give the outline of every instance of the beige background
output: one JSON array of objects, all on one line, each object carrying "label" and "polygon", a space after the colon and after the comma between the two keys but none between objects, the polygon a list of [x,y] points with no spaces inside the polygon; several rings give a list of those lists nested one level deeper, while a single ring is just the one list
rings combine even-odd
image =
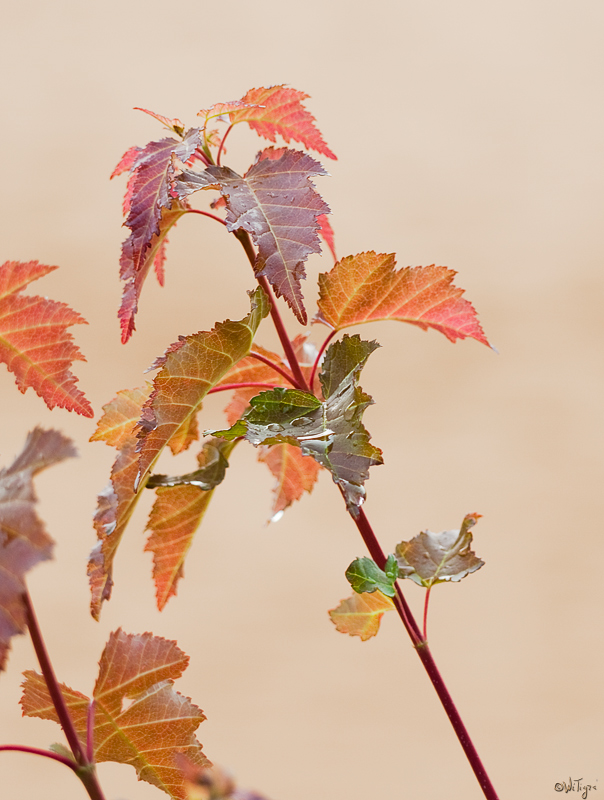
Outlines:
[{"label": "beige background", "polygon": [[[553,799],[555,782],[577,777],[603,791],[602,460],[603,431],[602,110],[604,7],[601,0],[480,2],[439,0],[217,3],[4,1],[0,36],[2,207],[1,259],[38,259],[62,268],[30,289],[75,306],[91,323],[74,331],[88,362],[75,369],[98,414],[119,389],[141,385],[144,369],[177,337],[244,314],[253,280],[236,242],[202,218],[185,218],[171,238],[166,289],[145,285],[137,332],[128,347],[120,346],[117,321],[122,186],[107,177],[126,147],[162,137],[161,127],[131,107],[144,106],[193,124],[198,108],[240,97],[250,87],[285,82],[312,95],[309,106],[339,159],[318,187],[332,207],[339,254],[397,251],[400,265],[445,264],[455,269],[500,356],[471,341],[452,345],[439,335],[392,323],[359,329],[384,345],[366,368],[362,385],[377,401],[365,416],[374,442],[385,450],[386,466],[372,470],[367,511],[386,550],[421,530],[455,528],[468,510],[483,513],[474,544],[488,565],[469,580],[433,592],[430,637],[434,653],[502,799]],[[89,618],[85,560],[94,540],[90,522],[97,492],[107,483],[113,452],[101,443],[87,444],[95,423],[60,410],[50,413],[31,391],[22,397],[4,368],[0,369],[0,459],[7,465],[34,424],[58,427],[76,440],[82,457],[39,478],[40,511],[57,541],[56,562],[37,567],[29,582],[59,676],[75,688],[90,692],[103,643],[115,627],[173,637],[193,658],[180,687],[208,713],[199,734],[209,758],[232,768],[242,784],[278,800],[317,798],[480,798],[481,793],[397,618],[386,618],[379,638],[367,643],[336,634],[325,612],[348,593],[343,570],[364,549],[328,477],[280,522],[268,527],[271,476],[242,448],[199,533],[177,596],[161,616],[154,608],[149,555],[142,553],[147,506],[138,510],[118,557],[115,594],[98,625]],[[69,800],[85,796],[76,779],[59,765],[29,756],[3,753],[0,758],[1,800]],[[7,673],[0,676],[0,741],[45,746],[62,736],[52,723],[21,719],[17,703],[21,670],[37,666],[26,637],[16,642]],[[100,766],[107,800],[159,797],[126,766]],[[241,126],[231,137],[227,164],[246,169],[262,141]],[[305,294],[312,306],[316,276],[330,261],[311,258]],[[209,403],[203,427],[219,422],[220,403]],[[410,585],[406,593],[419,611],[422,592]]]}]

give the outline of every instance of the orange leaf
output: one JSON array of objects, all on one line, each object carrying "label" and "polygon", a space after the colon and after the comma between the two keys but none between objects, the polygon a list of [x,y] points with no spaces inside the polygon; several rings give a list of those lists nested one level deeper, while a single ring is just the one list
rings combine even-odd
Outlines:
[{"label": "orange leaf", "polygon": [[[186,793],[185,781],[181,770],[176,766],[175,757],[179,753],[200,767],[210,765],[193,733],[205,717],[203,712],[187,698],[173,690],[173,681],[181,676],[188,664],[188,657],[173,642],[150,634],[128,635],[119,630],[112,633],[101,657],[98,676],[93,694],[94,705],[93,750],[95,762],[110,761],[129,764],[135,768],[139,778],[165,791],[170,797],[184,800]],[[59,721],[44,681],[37,673],[29,671],[25,673],[21,703],[24,715]],[[89,698],[61,684],[66,703],[81,741],[85,743]]]},{"label": "orange leaf", "polygon": [[137,440],[134,434],[134,428],[140,417],[142,408],[148,397],[152,387],[148,384],[141,388],[121,391],[111,402],[103,407],[104,413],[91,440],[102,440],[120,449],[112,469],[110,485],[99,495],[94,521],[98,541],[90,555],[87,569],[91,591],[91,615],[98,620],[103,601],[110,598],[113,584],[112,571],[114,557],[128,522],[141,495],[134,492],[134,484],[138,471],[138,455],[136,451]]},{"label": "orange leaf", "polygon": [[133,438],[134,427],[139,420],[142,407],[151,393],[152,386],[148,381],[145,386],[131,390],[125,390],[118,392],[117,396],[109,403],[103,406],[104,415],[100,418],[95,433],[90,437],[90,441],[104,441],[108,444],[119,449],[126,441]]},{"label": "orange leaf", "polygon": [[153,576],[155,584],[158,609],[162,610],[170,597],[176,594],[177,581],[183,576],[183,564],[197,529],[212,497],[213,490],[205,491],[194,485],[178,485],[157,488],[157,498],[150,515],[147,527],[151,532],[144,551],[153,552]]},{"label": "orange leaf", "polygon": [[37,296],[24,296],[19,294],[29,283],[53,271],[58,267],[41,265],[37,261],[25,262],[9,262],[0,265],[0,359],[16,377],[17,386],[23,394],[30,386],[44,401],[50,409],[58,406],[87,417],[93,417],[93,410],[81,390],[76,387],[77,378],[69,371],[74,360],[85,360],[66,328],[75,324],[86,324],[85,320],[65,304]]},{"label": "orange leaf", "polygon": [[274,497],[272,521],[277,521],[284,510],[296,500],[300,499],[304,492],[311,492],[318,477],[320,466],[313,458],[303,455],[299,447],[293,446],[285,443],[267,447],[263,447],[259,453],[258,460],[267,464],[276,481],[273,491]]},{"label": "orange leaf", "polygon": [[380,622],[384,612],[395,608],[393,601],[377,590],[371,593],[356,593],[351,597],[342,601],[337,608],[329,611],[330,616],[338,631],[353,636],[358,636],[364,641],[376,635],[379,629]]},{"label": "orange leaf", "polygon": [[25,591],[25,574],[38,563],[51,558],[54,543],[45,530],[34,509],[36,499],[33,487],[33,477],[40,471],[51,465],[76,455],[72,442],[56,431],[36,428],[29,434],[23,450],[10,467],[0,470],[0,671],[4,668],[12,636],[24,633],[26,626],[26,613],[22,598]]},{"label": "orange leaf", "polygon": [[276,134],[280,135],[288,143],[292,140],[303,143],[305,147],[321,153],[332,159],[337,159],[325,142],[315,124],[315,119],[301,104],[309,95],[283,85],[264,88],[252,89],[239,101],[249,107],[236,107],[229,111],[231,123],[247,122],[252,129],[261,136],[272,142],[276,142]]},{"label": "orange leaf", "polygon": [[318,313],[315,320],[338,330],[349,326],[372,321],[391,319],[411,323],[425,330],[431,328],[439,331],[452,341],[469,337],[489,346],[472,304],[461,297],[464,291],[453,285],[454,271],[442,266],[412,267],[395,270],[395,255],[377,254],[372,251],[344,258],[328,273],[319,275],[320,296]]}]

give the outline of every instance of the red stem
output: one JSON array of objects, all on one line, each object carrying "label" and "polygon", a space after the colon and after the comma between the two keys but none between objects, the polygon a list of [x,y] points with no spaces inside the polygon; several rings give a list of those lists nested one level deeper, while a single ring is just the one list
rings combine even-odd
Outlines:
[{"label": "red stem", "polygon": [[186,213],[192,213],[202,215],[221,223],[222,225],[226,226],[226,221],[217,216],[211,213],[196,209],[189,209]]},{"label": "red stem", "polygon": [[327,346],[333,337],[336,335],[337,331],[338,330],[334,329],[328,335],[321,346],[318,353],[313,366],[309,382],[311,387],[314,385],[314,381],[316,372],[318,368],[321,358]]},{"label": "red stem", "polygon": [[[258,282],[261,286],[269,299],[271,308],[270,313],[286,357],[289,366],[295,379],[294,384],[297,388],[308,393],[312,393],[304,377],[277,307],[276,302],[267,280],[265,276],[256,276]],[[253,268],[255,267],[256,259],[256,255],[249,234],[240,228],[234,232],[235,237],[240,241]]]},{"label": "red stem", "polygon": [[33,747],[21,745],[0,745],[0,751],[11,751],[22,752],[41,756],[49,758],[59,762],[76,772],[78,771],[79,767],[77,763],[71,759],[67,757],[51,751]]},{"label": "red stem", "polygon": [[249,356],[264,363],[273,369],[280,374],[289,382],[295,385],[295,381],[291,374],[290,374],[284,369],[280,366],[266,357],[256,352],[252,351]]},{"label": "red stem", "polygon": [[217,166],[221,166],[221,156],[224,146],[226,139],[233,127],[232,123],[227,129],[224,135],[220,144],[216,159]]},{"label": "red stem", "polygon": [[432,586],[427,588],[425,598],[424,604],[423,621],[423,636],[424,640],[427,640],[427,627],[428,609],[431,590]]},{"label": "red stem", "polygon": [[[396,591],[395,606],[440,700],[487,800],[498,800],[498,797],[471,739],[432,656],[426,640],[422,636],[415,620],[405,600],[399,585],[395,584]],[[386,557],[361,507],[356,517],[351,515],[373,559],[382,570],[385,566]]]},{"label": "red stem", "polygon": [[216,393],[218,392],[232,390],[243,388],[250,388],[255,387],[262,388],[269,390],[276,388],[276,384],[270,384],[258,382],[247,382],[243,383],[235,383],[225,384],[213,388],[208,391],[208,394]]},{"label": "red stem", "polygon": [[79,738],[63,696],[48,654],[28,591],[26,590],[22,595],[29,632],[43,676],[58,717],[77,765],[78,769],[77,773],[85,787],[91,800],[106,800],[98,782],[94,766],[88,759]]}]

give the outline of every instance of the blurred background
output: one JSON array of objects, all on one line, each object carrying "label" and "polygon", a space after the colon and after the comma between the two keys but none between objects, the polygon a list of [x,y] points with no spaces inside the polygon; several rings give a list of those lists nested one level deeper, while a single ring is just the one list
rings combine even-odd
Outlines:
[{"label": "blurred background", "polygon": [[[423,530],[456,528],[467,511],[484,514],[473,534],[485,567],[459,584],[435,588],[431,599],[430,646],[500,796],[520,800],[555,797],[554,784],[571,778],[604,788],[602,518],[604,280],[602,261],[604,6],[598,0],[420,1],[307,0],[302,7],[271,0],[230,4],[41,0],[4,1],[0,28],[2,209],[1,261],[38,259],[61,268],[27,290],[69,303],[90,322],[72,330],[88,361],[73,368],[97,415],[118,390],[142,385],[145,369],[180,335],[210,328],[216,321],[244,316],[253,280],[240,246],[219,227],[191,214],[171,234],[164,290],[150,278],[142,294],[136,334],[122,347],[116,315],[121,293],[118,274],[124,179],[107,179],[125,149],[165,135],[159,123],[131,108],[140,105],[194,126],[198,109],[240,97],[251,87],[286,83],[311,95],[307,105],[339,161],[324,162],[332,177],[316,181],[331,209],[339,256],[371,249],[397,253],[399,266],[439,263],[454,268],[499,355],[469,339],[454,345],[438,334],[391,322],[364,326],[358,332],[383,344],[364,369],[362,385],[377,401],[364,417],[374,443],[384,450],[385,466],[372,469],[366,511],[386,551]],[[91,524],[98,493],[107,483],[114,452],[102,443],[87,443],[96,423],[46,406],[31,390],[22,397],[4,366],[0,370],[0,464],[8,465],[35,424],[58,428],[75,439],[81,456],[38,477],[39,510],[56,542],[56,561],[36,567],[28,582],[60,680],[83,692],[91,692],[103,643],[116,627],[174,638],[192,659],[178,684],[208,715],[198,734],[208,758],[232,770],[240,784],[278,800],[384,797],[479,799],[482,793],[398,619],[388,614],[377,639],[365,642],[336,633],[326,613],[350,593],[343,570],[365,550],[328,475],[277,523],[269,525],[272,479],[251,448],[236,450],[227,482],[217,491],[187,561],[184,581],[162,615],[155,608],[144,530],[152,493],[139,506],[118,554],[113,597],[96,624],[90,617],[85,563],[95,539]],[[16,753],[1,753],[2,800],[73,800],[86,796],[76,777],[56,763]],[[22,669],[38,668],[29,640],[19,637],[0,681],[0,741],[46,747],[62,734],[51,722],[21,718],[17,703]],[[124,765],[99,766],[107,800],[142,800],[161,796]],[[242,124],[230,136],[226,164],[244,171],[264,142]],[[332,266],[328,255],[309,259],[305,296],[314,313],[317,274]],[[201,426],[221,425],[224,398],[207,403]],[[404,586],[413,609],[421,610],[422,591]],[[259,342],[274,345],[269,326],[262,327]],[[292,334],[299,332],[293,316],[285,314]],[[193,462],[193,453],[180,461],[185,472]]]}]

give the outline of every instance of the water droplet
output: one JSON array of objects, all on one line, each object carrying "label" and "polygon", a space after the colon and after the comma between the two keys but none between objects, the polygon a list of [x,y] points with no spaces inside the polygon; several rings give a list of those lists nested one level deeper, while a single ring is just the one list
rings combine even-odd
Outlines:
[{"label": "water droplet", "polygon": [[280,432],[284,430],[284,427],[281,425],[276,423],[272,423],[267,425],[267,429],[271,431],[272,432]]}]

